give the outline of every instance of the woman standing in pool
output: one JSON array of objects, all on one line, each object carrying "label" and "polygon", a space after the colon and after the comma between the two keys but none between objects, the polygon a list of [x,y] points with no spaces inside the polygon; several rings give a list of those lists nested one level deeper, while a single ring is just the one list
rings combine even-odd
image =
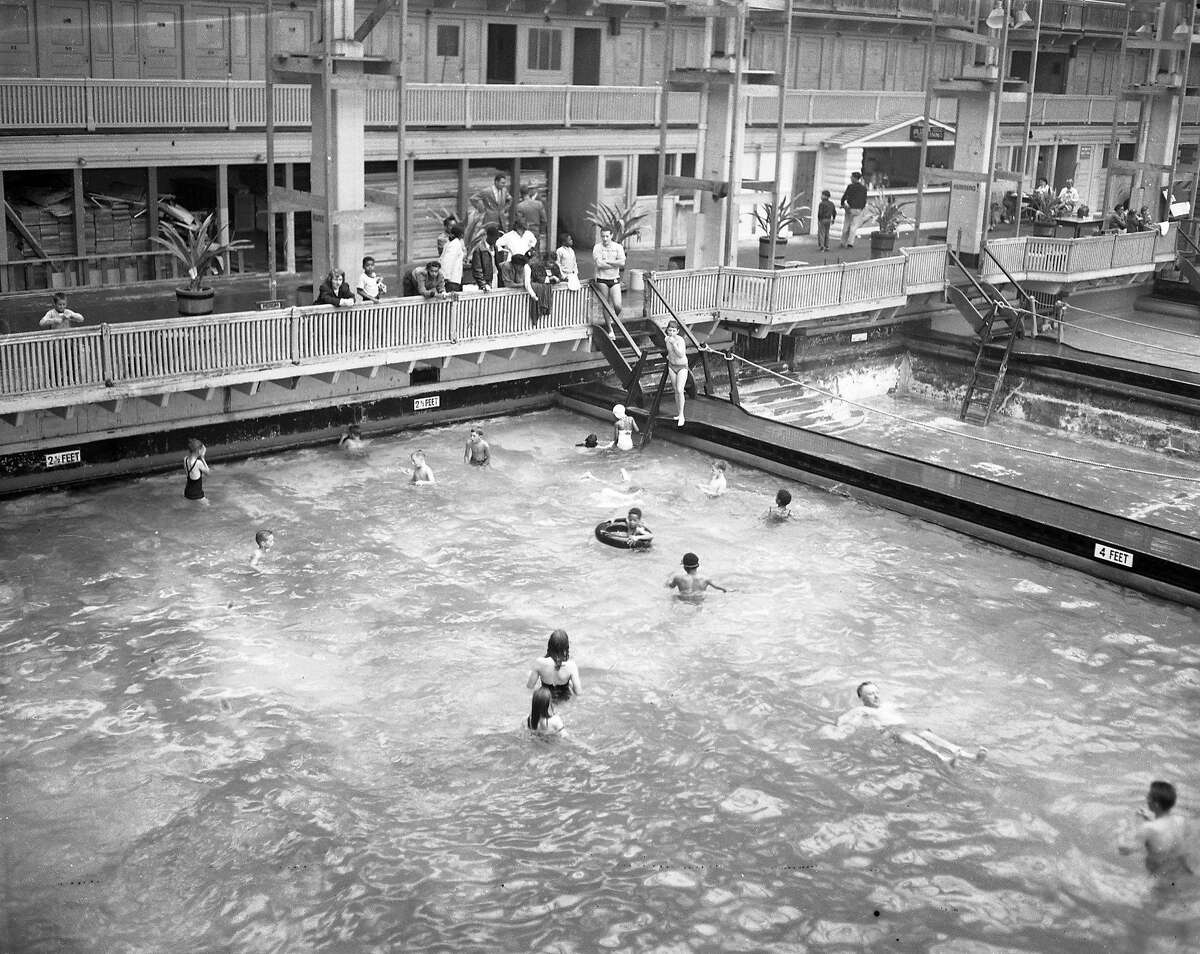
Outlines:
[{"label": "woman standing in pool", "polygon": [[531,731],[543,735],[551,735],[560,733],[566,729],[562,719],[555,711],[551,690],[540,688],[533,693],[531,705],[531,712],[526,721],[526,725]]},{"label": "woman standing in pool", "polygon": [[614,419],[613,444],[618,450],[633,450],[633,434],[639,430],[637,423],[632,417],[628,416],[624,405],[617,404],[613,408]]},{"label": "woman standing in pool", "polygon": [[205,460],[206,448],[202,442],[195,438],[190,438],[187,443],[188,447],[188,452],[183,461],[186,477],[184,495],[186,499],[208,502],[203,487],[203,476],[211,472]]},{"label": "woman standing in pool", "polygon": [[540,682],[541,688],[546,690],[556,699],[565,699],[583,693],[577,664],[569,659],[570,652],[568,634],[562,629],[556,629],[549,637],[546,652],[546,656],[536,661],[527,681],[527,688],[532,688]]},{"label": "woman standing in pool", "polygon": [[675,390],[677,413],[677,426],[684,426],[684,414],[685,390],[689,372],[686,344],[677,322],[673,318],[665,328],[666,353],[670,376]]}]

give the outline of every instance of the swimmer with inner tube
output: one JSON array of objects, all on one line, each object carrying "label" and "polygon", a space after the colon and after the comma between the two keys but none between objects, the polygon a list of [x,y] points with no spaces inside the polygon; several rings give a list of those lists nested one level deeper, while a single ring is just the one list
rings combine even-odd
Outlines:
[{"label": "swimmer with inner tube", "polygon": [[570,660],[569,637],[564,629],[556,629],[551,634],[548,640],[545,657],[536,661],[527,681],[527,688],[531,689],[539,684],[557,699],[566,699],[573,695],[582,695],[582,690],[578,667],[576,663]]},{"label": "swimmer with inner tube", "polygon": [[696,554],[689,552],[684,554],[681,564],[685,572],[676,572],[667,580],[666,587],[676,589],[678,598],[691,602],[698,602],[704,599],[705,590],[710,587],[724,593],[729,591],[697,573],[700,560]]},{"label": "swimmer with inner tube", "polygon": [[634,449],[633,434],[639,431],[638,425],[634,419],[626,414],[626,409],[624,405],[618,404],[613,407],[613,413],[615,420],[613,427],[613,445],[619,450],[630,450]]}]

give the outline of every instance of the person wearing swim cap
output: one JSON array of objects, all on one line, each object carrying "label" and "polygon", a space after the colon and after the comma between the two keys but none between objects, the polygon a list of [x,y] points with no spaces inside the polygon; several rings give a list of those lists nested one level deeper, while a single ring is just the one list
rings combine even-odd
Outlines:
[{"label": "person wearing swim cap", "polygon": [[615,420],[613,428],[613,444],[619,450],[633,450],[633,434],[639,431],[638,425],[634,419],[626,414],[625,405],[618,404],[613,407],[613,413]]},{"label": "person wearing swim cap", "polygon": [[677,590],[678,598],[692,602],[698,602],[704,599],[704,591],[710,587],[725,593],[729,591],[697,573],[700,563],[698,556],[692,552],[684,553],[681,563],[684,572],[676,572],[668,579],[666,586]]}]

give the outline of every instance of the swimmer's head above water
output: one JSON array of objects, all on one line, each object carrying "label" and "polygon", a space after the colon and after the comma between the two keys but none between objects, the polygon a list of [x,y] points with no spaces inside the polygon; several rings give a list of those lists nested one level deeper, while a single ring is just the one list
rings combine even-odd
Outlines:
[{"label": "swimmer's head above water", "polygon": [[587,435],[584,442],[576,444],[577,447],[595,448],[598,444],[598,436],[594,433],[592,433]]},{"label": "swimmer's head above water", "polygon": [[1147,797],[1147,805],[1156,816],[1167,813],[1174,807],[1177,797],[1176,790],[1171,783],[1160,780],[1156,780],[1151,783]]},{"label": "swimmer's head above water", "polygon": [[872,708],[878,708],[880,704],[880,694],[876,685],[870,681],[863,681],[857,688],[856,693],[865,706]]},{"label": "swimmer's head above water", "polygon": [[615,419],[620,420],[626,417],[626,410],[625,406],[621,404],[618,404],[613,407],[612,411]]},{"label": "swimmer's head above water", "polygon": [[560,628],[551,633],[547,643],[546,656],[554,661],[556,670],[560,668],[563,662],[567,661],[570,655],[569,638],[566,631]]},{"label": "swimmer's head above water", "polygon": [[687,570],[698,569],[700,562],[698,556],[694,553],[688,552],[682,556],[681,565]]},{"label": "swimmer's head above water", "polygon": [[256,545],[263,550],[270,550],[274,544],[274,533],[270,530],[261,530],[256,533],[255,538]]},{"label": "swimmer's head above water", "polygon": [[783,508],[789,507],[793,499],[790,491],[781,488],[777,493],[775,499],[776,506]]}]

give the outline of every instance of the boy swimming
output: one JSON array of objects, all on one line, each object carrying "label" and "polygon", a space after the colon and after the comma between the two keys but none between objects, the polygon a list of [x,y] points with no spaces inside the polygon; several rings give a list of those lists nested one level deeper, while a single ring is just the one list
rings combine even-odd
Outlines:
[{"label": "boy swimming", "polygon": [[776,493],[774,505],[768,511],[766,515],[768,520],[782,521],[790,518],[791,514],[790,509],[790,505],[792,501],[792,494],[786,489],[782,488]]},{"label": "boy swimming", "polygon": [[464,450],[464,461],[473,466],[485,467],[490,465],[490,448],[483,436],[483,432],[481,427],[476,426],[471,428]]},{"label": "boy swimming", "polygon": [[708,485],[703,487],[706,493],[711,496],[720,496],[725,492],[727,484],[726,479],[727,462],[718,458],[712,463],[710,481]]},{"label": "boy swimming", "polygon": [[684,554],[681,564],[685,572],[677,572],[670,577],[666,583],[666,587],[676,589],[678,598],[691,602],[698,602],[703,600],[706,589],[711,587],[722,592],[729,591],[708,579],[698,575],[699,559],[696,554],[689,552]]},{"label": "boy swimming", "polygon": [[410,482],[415,485],[436,483],[433,472],[426,462],[423,450],[417,450],[410,455],[410,460],[413,465],[411,470],[403,469],[411,478]]},{"label": "boy swimming", "polygon": [[261,560],[274,547],[274,535],[273,531],[267,530],[261,530],[256,533],[255,538],[256,548],[250,559],[250,566],[257,569]]},{"label": "boy swimming", "polygon": [[346,433],[342,435],[339,441],[339,447],[342,447],[347,453],[354,454],[360,454],[364,452],[371,441],[362,437],[359,424],[350,424],[347,429]]}]

